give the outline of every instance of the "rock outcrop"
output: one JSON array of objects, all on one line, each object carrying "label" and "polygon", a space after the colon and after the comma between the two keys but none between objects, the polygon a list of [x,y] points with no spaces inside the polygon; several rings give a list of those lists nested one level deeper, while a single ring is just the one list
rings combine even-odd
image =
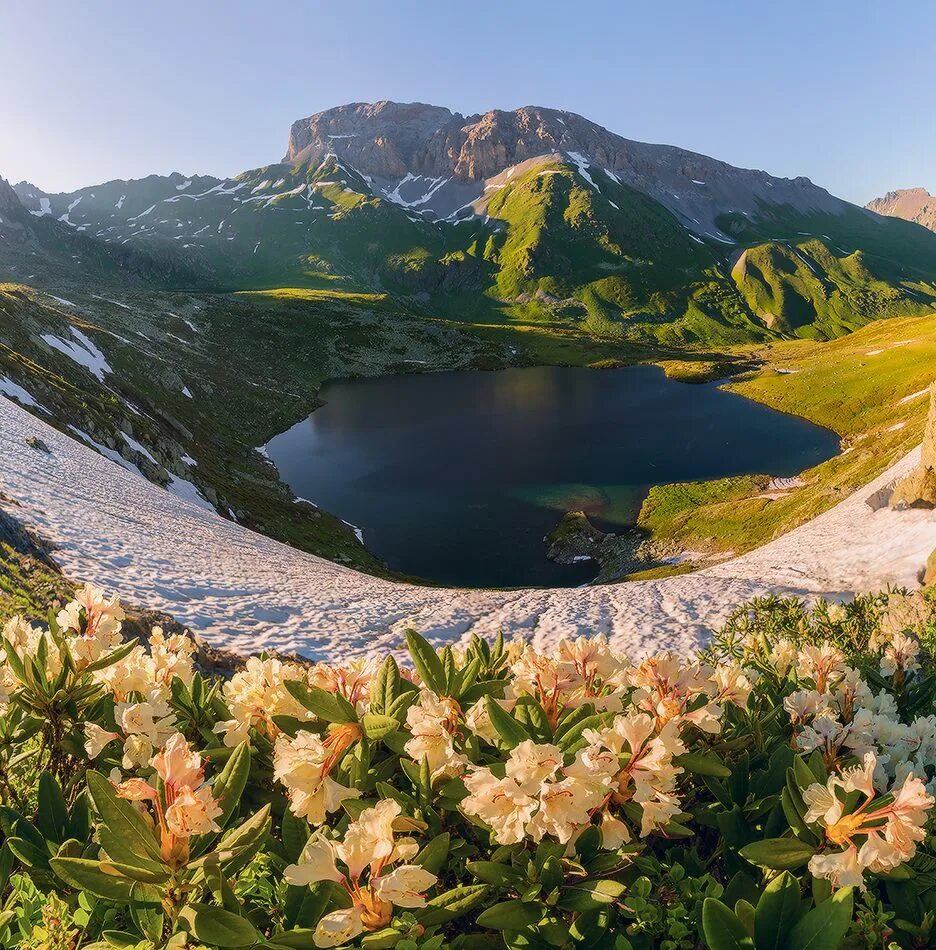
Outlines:
[{"label": "rock outcrop", "polygon": [[936,549],[929,556],[924,572],[923,581],[924,585],[936,585]]},{"label": "rock outcrop", "polygon": [[890,500],[891,508],[936,508],[936,383],[930,388],[930,407],[922,447],[921,461],[917,467],[902,481],[896,486]]}]

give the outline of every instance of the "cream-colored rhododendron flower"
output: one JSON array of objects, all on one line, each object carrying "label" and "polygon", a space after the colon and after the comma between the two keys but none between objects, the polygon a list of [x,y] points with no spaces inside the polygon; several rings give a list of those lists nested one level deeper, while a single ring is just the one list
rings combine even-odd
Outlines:
[{"label": "cream-colored rhododendron flower", "polygon": [[425,892],[437,882],[437,876],[417,865],[402,865],[375,879],[374,890],[378,898],[399,907],[408,908],[419,908],[425,906],[426,902]]},{"label": "cream-colored rhododendron flower", "polygon": [[[62,669],[62,659],[58,648],[50,636],[46,635],[42,629],[31,624],[23,616],[16,616],[5,622],[2,633],[3,638],[11,644],[19,659],[36,658],[43,636],[46,643],[46,659],[44,665],[47,680],[51,680],[58,676]],[[9,692],[15,689],[19,682],[13,670],[7,662],[5,654],[0,650],[0,687]]]},{"label": "cream-colored rhododendron flower", "polygon": [[[382,929],[392,920],[393,907],[416,908],[426,906],[425,892],[438,882],[435,875],[416,865],[402,864],[391,870],[386,869],[404,854],[412,855],[417,845],[409,839],[394,843],[394,824],[401,814],[400,806],[392,800],[384,800],[365,810],[350,824],[342,842],[333,842],[322,836],[313,836],[307,843],[297,864],[288,866],[283,874],[287,882],[294,885],[310,885],[322,881],[332,881],[341,885],[349,895],[352,907],[326,914],[316,926],[313,941],[317,947],[329,947],[348,942],[364,932]],[[345,867],[344,873],[338,868],[339,860]]]},{"label": "cream-colored rhododendron flower", "polygon": [[233,718],[218,724],[214,729],[224,737],[225,746],[235,747],[248,736],[249,728],[257,728],[272,740],[280,733],[273,720],[277,716],[286,716],[304,721],[313,719],[314,715],[293,697],[286,688],[285,683],[291,681],[307,682],[306,670],[297,663],[284,663],[274,658],[250,657],[242,668],[223,686],[224,697]]},{"label": "cream-colored rhododendron flower", "polygon": [[616,718],[610,727],[600,730],[586,730],[583,735],[589,745],[578,754],[576,762],[567,772],[583,775],[590,769],[600,775],[609,788],[608,796],[611,803],[620,804],[632,801],[640,805],[642,814],[640,834],[643,838],[662,828],[679,813],[679,800],[675,792],[677,778],[684,770],[673,762],[674,757],[687,752],[676,721],[670,720],[657,732],[656,720],[647,713],[630,712]]},{"label": "cream-colored rhododendron flower", "polygon": [[177,789],[185,786],[196,788],[204,782],[204,772],[200,753],[191,748],[184,736],[180,733],[175,733],[167,741],[164,748],[153,758],[152,765],[167,787]]},{"label": "cream-colored rhododendron flower", "polygon": [[629,661],[612,653],[605,639],[580,637],[574,640],[561,640],[553,657],[539,653],[530,645],[522,643],[510,649],[512,681],[508,684],[507,695],[511,698],[527,695],[533,696],[542,707],[551,725],[555,726],[564,710],[578,707],[590,701],[597,709],[617,711],[621,708],[621,700],[617,691],[623,682]]},{"label": "cream-colored rhododendron flower", "polygon": [[89,758],[94,759],[98,757],[107,745],[121,737],[119,733],[107,731],[94,723],[86,723],[84,729],[86,738],[85,745],[85,751]]},{"label": "cream-colored rhododendron flower", "polygon": [[215,819],[222,815],[222,810],[213,797],[210,788],[204,785],[194,790],[189,785],[184,785],[177,792],[171,805],[167,808],[165,818],[169,831],[177,837],[186,838],[192,835],[222,831]]},{"label": "cream-colored rhododendron flower", "polygon": [[626,672],[627,680],[636,688],[631,696],[631,703],[654,718],[659,729],[671,720],[683,726],[692,725],[704,732],[715,734],[721,731],[722,706],[715,702],[706,701],[717,695],[719,688],[711,668],[696,661],[686,663],[679,656],[670,652],[650,656]]},{"label": "cream-colored rhododendron flower", "polygon": [[528,794],[533,794],[539,791],[545,781],[553,779],[563,760],[562,752],[557,746],[549,744],[536,744],[529,740],[524,740],[511,751],[506,763],[506,773],[509,778],[513,779],[522,790]]},{"label": "cream-colored rhododendron flower", "polygon": [[333,666],[323,663],[316,664],[308,673],[308,681],[310,685],[319,687],[329,692],[340,694],[360,713],[365,712],[369,699],[370,684],[383,662],[376,655],[352,660],[341,666]]},{"label": "cream-colored rhododendron flower", "polygon": [[404,745],[405,753],[418,763],[426,758],[433,778],[445,775],[450,777],[461,773],[468,760],[462,755],[455,752],[454,739],[457,732],[462,711],[457,702],[448,697],[439,697],[433,691],[423,689],[420,693],[419,700],[407,709],[407,725],[413,737]]},{"label": "cream-colored rhododendron flower", "polygon": [[487,768],[477,768],[464,777],[464,783],[470,795],[461,802],[461,809],[468,815],[474,815],[490,826],[499,844],[514,844],[523,840],[527,826],[537,807],[537,799],[523,791],[513,778],[498,778]]},{"label": "cream-colored rhododendron flower", "polygon": [[149,783],[135,777],[117,785],[117,796],[139,803],[150,801],[155,812],[162,859],[174,867],[181,867],[189,861],[189,840],[190,836],[222,830],[216,821],[223,813],[206,782],[200,753],[192,748],[180,732],[169,737],[164,746],[152,759],[151,765],[162,782],[162,798]]},{"label": "cream-colored rhododendron flower", "polygon": [[87,583],[69,604],[57,614],[57,623],[68,639],[69,650],[77,667],[81,669],[98,660],[122,642],[120,631],[125,614],[116,596],[106,597],[103,590]]},{"label": "cream-colored rhododendron flower", "polygon": [[800,680],[811,680],[819,693],[826,693],[839,680],[844,676],[848,668],[843,653],[831,643],[826,642],[820,645],[808,644],[801,647],[798,653],[795,667],[797,676]]},{"label": "cream-colored rhododendron flower", "polygon": [[[863,756],[861,764],[830,776],[826,783],[813,783],[802,794],[807,807],[804,821],[822,826],[825,849],[810,859],[809,868],[813,876],[831,879],[834,886],[857,886],[864,889],[864,872],[885,873],[914,857],[917,843],[925,838],[925,825],[935,800],[919,779],[909,774],[884,797],[876,796],[875,775],[878,763],[872,751]],[[850,805],[852,793],[857,793],[859,803]]]},{"label": "cream-colored rhododendron flower", "polygon": [[916,640],[901,633],[897,633],[885,648],[880,661],[880,674],[885,677],[897,677],[904,678],[906,674],[918,671],[921,667],[918,658],[920,647]]},{"label": "cream-colored rhododendron flower", "polygon": [[560,748],[550,744],[538,744],[526,739],[512,750],[505,763],[506,775],[499,779],[489,768],[475,767],[463,780],[470,795],[460,803],[464,813],[478,818],[491,828],[499,845],[517,843],[527,837],[537,841],[548,834],[567,844],[591,820],[591,813],[603,805],[610,794],[611,776],[617,767],[616,757],[603,769],[580,757],[568,768],[563,768],[563,758]]},{"label": "cream-colored rhododendron flower", "polygon": [[308,731],[300,731],[293,739],[281,734],[274,744],[274,778],[286,787],[291,811],[298,817],[304,817],[312,824],[323,824],[328,813],[338,810],[344,799],[360,797],[360,790],[345,787],[332,779],[329,774],[348,746],[347,733],[332,733],[340,739],[331,743]]}]

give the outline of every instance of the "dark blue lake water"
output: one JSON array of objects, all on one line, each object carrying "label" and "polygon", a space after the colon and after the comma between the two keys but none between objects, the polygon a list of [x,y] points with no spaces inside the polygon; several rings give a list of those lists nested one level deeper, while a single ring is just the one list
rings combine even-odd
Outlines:
[{"label": "dark blue lake water", "polygon": [[688,385],[670,380],[656,367],[636,366],[609,370],[548,367],[486,372],[449,372],[332,382],[321,390],[326,405],[267,444],[268,453],[294,492],[362,529],[366,546],[393,569],[437,582],[463,586],[574,586],[596,576],[592,562],[563,567],[546,559],[543,539],[565,511],[583,509],[606,531],[632,526],[648,489],[654,484],[756,473],[789,477],[838,453],[837,434],[708,384]]}]

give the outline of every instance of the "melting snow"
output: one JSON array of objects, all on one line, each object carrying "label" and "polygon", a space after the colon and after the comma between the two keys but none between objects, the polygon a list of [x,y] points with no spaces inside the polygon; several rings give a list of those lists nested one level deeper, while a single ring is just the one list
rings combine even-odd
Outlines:
[{"label": "melting snow", "polygon": [[52,213],[50,199],[47,197],[42,197],[39,199],[40,203],[40,211],[31,211],[30,213],[38,217],[43,217]]},{"label": "melting snow", "polygon": [[214,513],[215,509],[202,495],[194,484],[171,473],[169,474],[170,481],[165,488],[170,492],[180,498],[194,504],[203,509],[210,511]]},{"label": "melting snow", "polygon": [[86,367],[99,381],[104,382],[104,374],[113,372],[100,349],[84,334],[75,327],[71,327],[71,332],[77,342],[63,340],[51,334],[45,334],[40,338],[54,349],[62,353],[80,365]]},{"label": "melting snow", "polygon": [[193,398],[192,394],[187,386],[183,386],[181,391],[184,396],[190,399],[194,399]]},{"label": "melting snow", "polygon": [[77,305],[63,298],[58,297],[54,295],[48,294],[49,297],[64,306],[75,308]]},{"label": "melting snow", "polygon": [[128,195],[124,194],[118,200],[115,205],[116,210],[122,209],[125,200]]},{"label": "melting snow", "polygon": [[924,389],[906,396],[899,400],[898,404],[905,404],[915,400],[923,396],[929,391],[927,387]]},{"label": "melting snow", "polygon": [[72,425],[68,425],[68,429],[80,439],[93,447],[103,456],[115,462],[127,470],[145,478],[136,465],[122,457],[119,453],[112,449],[95,441],[92,437],[85,432]]},{"label": "melting snow", "polygon": [[587,170],[588,165],[590,164],[587,158],[579,152],[567,152],[568,157],[573,161],[582,177],[593,187],[600,192],[600,189]]},{"label": "melting snow", "polygon": [[132,437],[121,431],[120,435],[129,446],[141,454],[155,464],[159,464],[154,457],[146,447]]},{"label": "melting snow", "polygon": [[180,184],[175,186],[177,191],[184,191],[191,186],[193,180],[186,180]]},{"label": "melting snow", "polygon": [[0,395],[15,399],[23,406],[36,408],[48,414],[50,413],[35,400],[27,390],[5,377],[0,377]]}]

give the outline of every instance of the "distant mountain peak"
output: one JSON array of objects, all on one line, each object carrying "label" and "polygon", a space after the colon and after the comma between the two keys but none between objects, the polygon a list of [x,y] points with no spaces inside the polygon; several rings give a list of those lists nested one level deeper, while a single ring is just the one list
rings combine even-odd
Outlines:
[{"label": "distant mountain peak", "polygon": [[936,231],[936,198],[922,186],[890,191],[882,197],[873,200],[866,205],[868,209],[882,215],[902,218]]}]

